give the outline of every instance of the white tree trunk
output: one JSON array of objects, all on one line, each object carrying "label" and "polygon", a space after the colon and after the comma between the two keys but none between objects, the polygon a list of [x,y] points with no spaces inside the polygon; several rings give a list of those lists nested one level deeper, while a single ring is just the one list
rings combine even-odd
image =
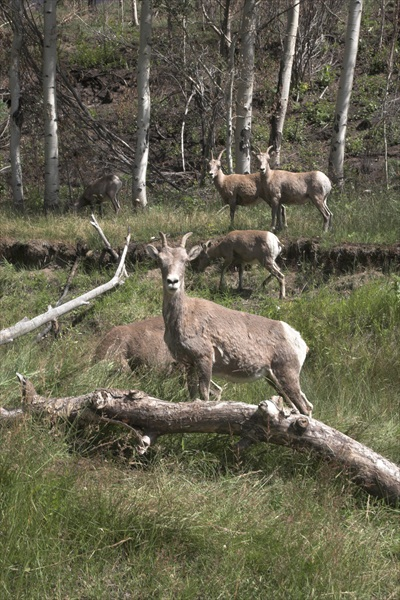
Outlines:
[{"label": "white tree trunk", "polygon": [[228,74],[228,81],[226,91],[226,150],[227,172],[230,174],[234,172],[233,167],[232,147],[233,139],[233,98],[235,74],[235,53],[236,41],[235,37],[231,42],[229,49]]},{"label": "white tree trunk", "polygon": [[257,0],[246,0],[243,11],[243,16],[241,28],[241,44],[240,63],[238,77],[235,141],[236,173],[250,173],[250,163],[252,107],[254,74],[254,63],[256,28],[256,13],[258,5]]},{"label": "white tree trunk", "polygon": [[132,20],[133,24],[137,27],[139,26],[138,15],[137,6],[137,2],[136,0],[132,0]]},{"label": "white tree trunk", "polygon": [[348,113],[352,89],[358,46],[362,9],[362,0],[351,0],[349,6],[349,11],[346,35],[344,59],[339,82],[339,87],[337,95],[329,161],[329,174],[332,180],[337,184],[339,188],[343,187],[344,179],[344,159],[345,143]]},{"label": "white tree trunk", "polygon": [[43,58],[43,84],[44,106],[45,134],[45,194],[44,203],[45,211],[52,210],[59,207],[59,180],[58,147],[57,113],[56,98],[56,75],[57,53],[57,29],[56,12],[57,0],[44,0],[44,35]]},{"label": "white tree trunk", "polygon": [[143,208],[147,206],[146,183],[146,176],[148,160],[149,148],[150,108],[150,89],[149,85],[152,36],[152,0],[142,0],[140,19],[140,43],[137,67],[138,112],[137,121],[137,139],[135,159],[133,173],[133,208],[141,207]]},{"label": "white tree trunk", "polygon": [[292,69],[295,51],[299,19],[299,9],[300,5],[299,2],[290,7],[287,14],[287,27],[283,54],[280,67],[276,102],[274,112],[271,119],[271,130],[270,145],[273,145],[275,150],[275,167],[280,167],[280,155],[283,131],[289,98]]},{"label": "white tree trunk", "polygon": [[22,14],[22,4],[23,0],[12,0],[11,3],[13,34],[13,40],[11,50],[11,60],[9,74],[9,80],[11,101],[10,114],[10,157],[12,184],[13,202],[15,209],[22,212],[24,209],[24,197],[20,151],[20,147],[21,131],[23,119],[23,111],[21,103],[20,82],[20,55],[23,39]]}]

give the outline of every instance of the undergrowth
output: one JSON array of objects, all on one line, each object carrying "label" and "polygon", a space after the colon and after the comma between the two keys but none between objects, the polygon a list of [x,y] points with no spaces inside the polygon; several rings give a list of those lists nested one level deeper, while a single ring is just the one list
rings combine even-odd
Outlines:
[{"label": "undergrowth", "polygon": [[[85,427],[28,416],[0,426],[0,597],[5,598],[47,599],[238,598],[317,599],[352,597],[361,600],[398,598],[400,594],[398,571],[400,555],[399,511],[369,497],[352,483],[347,474],[309,454],[298,454],[287,448],[259,445],[249,448],[239,459],[232,450],[235,439],[220,435],[165,435],[144,457],[137,456],[130,433],[114,425]],[[301,332],[310,349],[301,377],[303,390],[314,405],[316,417],[396,462],[400,462],[399,368],[400,300],[398,275],[373,272],[328,280],[301,264],[296,272],[287,271],[288,297],[279,301],[277,282],[271,282],[265,293],[260,286],[266,274],[258,266],[245,273],[245,294],[236,293],[237,273],[228,274],[226,290],[218,291],[219,270],[214,266],[202,274],[187,272],[187,291],[233,308],[287,321]],[[150,261],[133,269],[124,285],[60,319],[61,331],[58,339],[50,336],[38,343],[34,332],[0,348],[0,406],[17,407],[21,399],[15,372],[29,376],[39,393],[52,397],[74,396],[102,387],[145,390],[148,394],[174,402],[184,402],[188,395],[180,377],[166,377],[143,369],[127,375],[109,362],[93,363],[93,352],[102,335],[112,326],[160,314],[162,298],[160,274]],[[201,204],[192,214],[175,197],[143,214],[107,215],[101,222],[112,244],[122,246],[128,223],[135,240],[145,242],[162,230],[175,238],[189,230],[194,231],[190,244],[228,231],[228,214],[216,215],[217,203]],[[0,265],[1,329],[44,311],[57,300],[69,274],[66,268],[26,269],[4,262]],[[334,199],[335,230],[322,241],[327,247],[347,240],[378,241],[384,236],[385,200],[376,196],[367,206],[363,197]],[[57,239],[72,243],[81,237],[93,250],[101,247],[86,218],[69,216],[22,218],[4,214],[2,226],[7,236],[23,239]],[[245,385],[227,384],[223,398],[255,404],[274,393],[263,381]],[[70,297],[77,296],[110,279],[113,269],[79,271],[71,286]],[[321,224],[314,208],[290,211],[289,235],[317,231]],[[238,211],[238,227],[264,227],[270,212],[262,206]],[[385,241],[394,241],[398,216],[395,210],[386,225]],[[363,223],[353,207],[363,211]],[[390,198],[392,208],[398,207],[396,198]]]}]

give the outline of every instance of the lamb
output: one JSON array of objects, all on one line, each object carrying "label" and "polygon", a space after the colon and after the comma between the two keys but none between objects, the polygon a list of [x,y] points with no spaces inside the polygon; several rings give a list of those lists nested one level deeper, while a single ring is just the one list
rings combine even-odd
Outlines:
[{"label": "lamb", "polygon": [[262,282],[263,288],[273,275],[278,280],[280,287],[280,298],[285,298],[285,277],[277,265],[276,260],[282,250],[282,246],[278,238],[272,233],[267,231],[251,230],[229,232],[223,239],[218,242],[209,241],[202,245],[202,250],[196,260],[196,266],[198,271],[204,271],[213,260],[222,258],[224,260],[221,272],[219,287],[221,289],[224,284],[224,277],[227,270],[232,263],[239,265],[239,290],[243,290],[243,277],[244,265],[253,263],[257,261],[268,270],[271,274]]},{"label": "lamb", "polygon": [[168,374],[172,373],[177,364],[168,349],[164,341],[164,321],[162,315],[131,323],[113,327],[99,343],[95,351],[95,360],[99,361],[107,359],[117,363],[125,370],[133,370],[142,366],[147,366]]},{"label": "lamb", "polygon": [[90,205],[93,212],[96,202],[99,207],[99,211],[102,217],[103,215],[103,208],[102,203],[107,197],[111,202],[115,212],[117,215],[121,207],[117,195],[122,186],[122,180],[116,175],[112,174],[108,174],[102,176],[87,187],[75,205],[75,208],[79,210],[86,206]]},{"label": "lamb", "polygon": [[238,382],[252,381],[264,377],[291,407],[310,417],[313,407],[301,390],[299,378],[308,348],[298,332],[284,322],[230,309],[204,299],[186,296],[184,284],[185,265],[196,258],[201,251],[201,246],[195,246],[188,253],[185,248],[186,242],[191,233],[186,233],[183,237],[180,246],[175,248],[168,246],[166,235],[160,232],[162,243],[160,251],[152,243],[146,246],[147,253],[158,262],[161,269],[163,286],[163,313],[165,328],[165,341],[174,359],[186,366],[191,399],[196,399],[199,392],[201,400],[209,400],[211,373],[226,379]]},{"label": "lamb", "polygon": [[280,170],[272,170],[269,164],[270,156],[269,152],[273,147],[271,145],[265,153],[259,152],[251,152],[257,161],[261,177],[263,191],[262,192],[266,200],[272,208],[272,220],[271,227],[272,231],[278,231],[282,229],[281,208],[283,204],[303,205],[309,200],[315,205],[322,215],[324,222],[323,231],[327,232],[332,223],[332,214],[327,205],[327,197],[331,190],[332,184],[328,177],[323,173],[319,171],[301,172],[297,173]]}]

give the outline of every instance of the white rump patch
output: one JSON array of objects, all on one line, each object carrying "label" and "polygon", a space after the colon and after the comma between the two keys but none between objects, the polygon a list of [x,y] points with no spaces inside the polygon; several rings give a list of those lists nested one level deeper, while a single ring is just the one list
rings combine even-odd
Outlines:
[{"label": "white rump patch", "polygon": [[300,333],[294,329],[284,321],[281,321],[287,340],[291,342],[292,346],[297,353],[300,364],[302,366],[307,356],[308,347],[306,343],[302,338]]}]

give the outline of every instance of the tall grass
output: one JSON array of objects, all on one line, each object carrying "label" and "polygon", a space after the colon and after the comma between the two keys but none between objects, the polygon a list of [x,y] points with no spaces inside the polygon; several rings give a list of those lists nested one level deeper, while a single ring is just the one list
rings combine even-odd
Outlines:
[{"label": "tall grass", "polygon": [[[85,428],[28,416],[21,420],[0,425],[0,597],[6,599],[205,599],[243,598],[388,600],[400,597],[399,563],[400,557],[399,511],[372,499],[355,487],[346,475],[311,455],[295,453],[289,449],[264,445],[252,446],[239,459],[232,451],[232,440],[226,435],[178,435],[162,438],[143,458],[136,455],[128,432],[112,425]],[[364,443],[393,461],[400,462],[399,366],[400,300],[398,277],[379,274],[349,278],[342,282],[309,276],[306,268],[288,276],[289,298],[280,302],[276,284],[271,282],[267,295],[258,288],[265,273],[256,268],[246,274],[246,285],[253,291],[239,295],[233,290],[217,291],[218,269],[187,275],[188,293],[213,299],[221,304],[285,320],[298,329],[311,347],[302,375],[302,388],[315,406],[315,416]],[[120,372],[108,363],[93,364],[91,355],[102,334],[112,326],[160,313],[162,298],[160,276],[151,272],[151,263],[136,268],[124,285],[61,320],[61,335],[37,343],[33,333],[16,340],[12,345],[0,347],[0,406],[18,406],[21,397],[15,376],[16,370],[30,377],[40,393],[56,397],[80,394],[102,386],[143,389],[151,395],[177,402],[186,400],[186,392],[179,377],[168,378],[143,370],[130,374]],[[125,235],[128,222],[136,240],[147,241],[161,229],[175,236],[193,229],[195,238],[204,239],[228,230],[228,214],[216,215],[216,203],[199,202],[197,209],[189,198],[155,204],[148,214],[131,215],[127,209],[117,218],[110,214],[102,221],[107,236],[118,246]],[[58,298],[68,274],[63,269],[25,270],[9,264],[0,264],[0,329],[43,311]],[[377,241],[384,237],[385,201],[379,196],[366,206],[362,198],[336,200],[334,232],[326,237],[327,246],[344,240]],[[59,239],[72,242],[80,236],[92,247],[100,247],[87,219],[72,216],[24,219],[5,214],[1,226],[8,237]],[[242,386],[229,384],[223,395],[226,399],[256,404],[273,392],[262,381]],[[312,209],[291,209],[290,232],[319,230],[320,216]],[[74,297],[109,279],[109,271],[78,272],[70,294]],[[264,227],[270,213],[262,206],[238,212],[238,227]],[[386,221],[386,241],[394,241],[397,215]],[[354,212],[352,201],[370,221],[369,229]]]}]

